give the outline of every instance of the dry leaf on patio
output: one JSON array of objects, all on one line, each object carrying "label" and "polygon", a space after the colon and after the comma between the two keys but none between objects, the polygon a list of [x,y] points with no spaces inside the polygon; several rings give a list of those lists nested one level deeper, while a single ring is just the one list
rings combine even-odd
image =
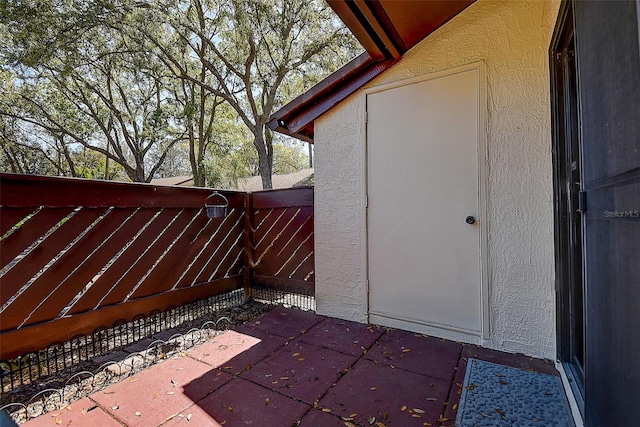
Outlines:
[{"label": "dry leaf on patio", "polygon": [[331,409],[327,408],[322,408],[322,412],[327,412],[327,413],[331,412]]},{"label": "dry leaf on patio", "polygon": [[141,412],[135,412],[135,416],[140,417],[141,417],[142,413],[141,415]]},{"label": "dry leaf on patio", "polygon": [[233,408],[230,406],[227,408],[229,412],[233,412]]},{"label": "dry leaf on patio", "polygon": [[192,415],[190,412],[186,417],[187,421],[190,421],[192,417]]},{"label": "dry leaf on patio", "polygon": [[307,360],[303,357],[302,357],[297,360],[299,361],[303,361]]},{"label": "dry leaf on patio", "polygon": [[379,421],[374,424],[378,427],[386,427],[386,425]]},{"label": "dry leaf on patio", "polygon": [[56,418],[55,423],[59,425],[62,424],[62,420],[60,418]]},{"label": "dry leaf on patio", "polygon": [[291,356],[294,357],[300,356],[301,353],[298,352],[296,353],[295,353]]},{"label": "dry leaf on patio", "polygon": [[270,400],[268,397],[265,399],[265,405],[268,405]]},{"label": "dry leaf on patio", "polygon": [[378,389],[374,386],[375,387],[371,387],[370,390],[373,391],[377,390]]},{"label": "dry leaf on patio", "polygon": [[356,427],[356,425],[352,423],[347,421],[348,422],[346,422],[343,424],[347,427]]},{"label": "dry leaf on patio", "polygon": [[371,426],[372,425],[376,422],[376,418],[374,417],[370,417],[368,418],[368,422]]},{"label": "dry leaf on patio", "polygon": [[402,406],[400,410],[403,412],[406,411],[407,407],[406,405],[404,406]]},{"label": "dry leaf on patio", "polygon": [[119,408],[119,406],[117,405],[113,406],[110,408],[113,410],[118,410]]},{"label": "dry leaf on patio", "polygon": [[425,412],[424,410],[417,408],[413,408],[413,411],[416,413],[420,414],[424,414]]},{"label": "dry leaf on patio", "polygon": [[166,395],[173,395],[176,393],[172,391],[168,391],[170,392],[166,392]]}]

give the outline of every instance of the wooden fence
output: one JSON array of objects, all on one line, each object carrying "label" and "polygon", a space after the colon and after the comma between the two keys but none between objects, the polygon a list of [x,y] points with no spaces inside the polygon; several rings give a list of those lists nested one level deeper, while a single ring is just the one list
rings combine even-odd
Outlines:
[{"label": "wooden fence", "polygon": [[208,219],[203,204],[213,190],[4,174],[0,175],[0,361],[106,327],[172,308],[200,299],[243,288],[248,296],[251,282],[262,279],[313,293],[312,188],[255,193],[222,192],[230,202],[226,217]]}]

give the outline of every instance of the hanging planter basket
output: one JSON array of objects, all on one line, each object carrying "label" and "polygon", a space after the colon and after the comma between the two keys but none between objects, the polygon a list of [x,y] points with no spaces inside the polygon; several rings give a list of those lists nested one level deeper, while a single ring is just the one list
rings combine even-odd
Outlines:
[{"label": "hanging planter basket", "polygon": [[205,203],[205,207],[208,218],[222,218],[226,217],[228,209],[228,199],[222,194],[216,191],[206,198]]}]

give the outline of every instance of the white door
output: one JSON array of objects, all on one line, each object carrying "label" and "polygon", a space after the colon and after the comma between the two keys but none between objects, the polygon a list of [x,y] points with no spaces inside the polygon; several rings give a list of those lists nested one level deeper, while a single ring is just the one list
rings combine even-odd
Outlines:
[{"label": "white door", "polygon": [[480,105],[484,98],[480,81],[484,78],[480,67],[473,68],[367,94],[368,227],[369,313],[371,322],[454,338],[483,335],[483,275],[482,256],[484,221],[482,205],[484,186],[479,185],[484,159],[483,126],[484,116]]}]

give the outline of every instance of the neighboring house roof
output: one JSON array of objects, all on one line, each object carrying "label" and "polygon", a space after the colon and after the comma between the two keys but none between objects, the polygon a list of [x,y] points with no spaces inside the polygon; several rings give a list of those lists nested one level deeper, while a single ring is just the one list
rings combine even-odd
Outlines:
[{"label": "neighboring house roof", "polygon": [[192,176],[178,176],[174,177],[158,178],[151,180],[151,184],[173,186],[194,186],[194,182]]},{"label": "neighboring house roof", "polygon": [[[272,175],[272,181],[273,189],[278,189],[289,188],[299,186],[303,181],[306,182],[313,176],[314,171],[311,167],[294,173],[281,175]],[[238,186],[237,190],[246,191],[258,191],[262,190],[262,181],[260,176],[253,176],[253,177],[238,179]]]},{"label": "neighboring house roof", "polygon": [[344,66],[273,114],[268,125],[271,129],[313,143],[314,121],[320,116],[397,62],[408,50],[469,6],[477,0],[431,0],[427,1],[395,0],[328,0],[329,4],[365,48],[366,52]]}]

